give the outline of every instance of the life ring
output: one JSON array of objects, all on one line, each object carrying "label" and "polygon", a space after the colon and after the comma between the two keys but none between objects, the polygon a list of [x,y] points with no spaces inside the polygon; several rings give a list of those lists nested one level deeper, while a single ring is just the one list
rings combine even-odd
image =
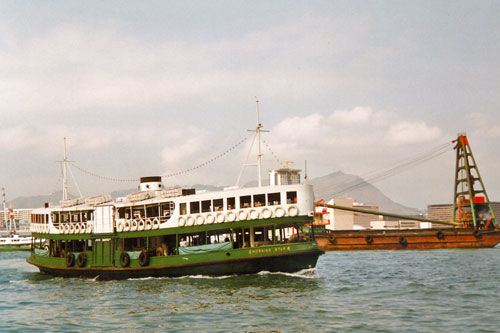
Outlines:
[{"label": "life ring", "polygon": [[138,259],[139,263],[139,265],[143,267],[148,265],[149,263],[149,255],[147,251],[142,251],[139,255]]},{"label": "life ring", "polygon": [[373,237],[374,236],[369,235],[368,234],[365,238],[366,243],[368,244],[372,244],[374,240]]},{"label": "life ring", "polygon": [[220,212],[216,214],[215,219],[217,223],[223,223],[225,220],[225,215],[222,213]]},{"label": "life ring", "polygon": [[248,218],[248,213],[246,211],[242,210],[238,212],[238,218],[240,221],[245,220]]},{"label": "life ring", "polygon": [[131,227],[131,223],[130,220],[127,220],[123,222],[124,227],[124,231],[126,232],[130,231]]},{"label": "life ring", "polygon": [[275,208],[275,216],[279,218],[283,217],[285,215],[285,211],[283,207],[280,206]]},{"label": "life ring", "polygon": [[82,221],[80,224],[80,233],[86,233],[86,226]]},{"label": "life ring", "polygon": [[294,217],[298,215],[299,214],[299,210],[297,206],[290,206],[288,209],[288,215],[292,217]]},{"label": "life ring", "polygon": [[81,232],[80,225],[79,223],[75,223],[74,226],[75,230],[74,228],[74,233],[77,234],[79,234]]},{"label": "life ring", "polygon": [[262,217],[266,219],[270,218],[272,215],[272,213],[270,209],[266,207],[262,209],[261,212]]},{"label": "life ring", "polygon": [[117,228],[116,226],[118,232],[123,232],[124,228],[123,221],[119,221],[117,224]]},{"label": "life ring", "polygon": [[331,233],[329,233],[327,237],[329,241],[331,244],[335,244],[336,240],[335,236]]},{"label": "life ring", "polygon": [[120,266],[123,267],[128,267],[130,263],[130,257],[128,253],[126,252],[122,252],[120,255],[120,260],[119,258]]},{"label": "life ring", "polygon": [[152,222],[152,229],[156,229],[155,230],[160,228],[160,222],[158,218],[154,218]]},{"label": "life ring", "polygon": [[75,257],[73,253],[68,253],[66,256],[65,260],[67,268],[68,267],[72,267],[74,265],[75,261]]},{"label": "life ring", "polygon": [[[142,218],[140,221],[139,219],[138,225],[138,229],[139,231],[143,231],[145,227],[145,222]],[[148,218],[147,220],[149,220]]]},{"label": "life ring", "polygon": [[135,218],[134,220],[132,220],[130,228],[130,231],[137,231],[138,226],[138,222]]},{"label": "life ring", "polygon": [[[152,221],[150,220],[146,220],[145,227],[144,229],[147,231],[151,230],[152,228]],[[185,221],[184,222],[185,224]]]},{"label": "life ring", "polygon": [[226,214],[226,221],[229,222],[234,222],[236,219],[236,214],[233,212],[231,211]]},{"label": "life ring", "polygon": [[87,227],[87,232],[90,233],[94,232],[93,231],[93,227],[92,223],[88,223],[86,229]]},{"label": "life ring", "polygon": [[215,218],[213,214],[208,214],[206,217],[206,223],[209,224],[213,224],[215,222]]},{"label": "life ring", "polygon": [[75,233],[76,228],[74,224],[69,224],[69,233],[71,234]]},{"label": "life ring", "polygon": [[404,236],[400,236],[399,239],[399,243],[404,246],[407,246],[408,243],[406,238]]},{"label": "life ring", "polygon": [[[178,219],[178,223],[177,223],[179,227],[182,227],[186,225],[186,219],[183,217],[179,217]],[[150,227],[151,229],[151,225],[150,223]]]},{"label": "life ring", "polygon": [[444,240],[445,236],[445,235],[442,231],[438,231],[436,235],[437,239],[440,240]]},{"label": "life ring", "polygon": [[190,216],[187,217],[186,225],[189,226],[193,226],[195,222],[195,218],[194,217],[190,215]]},{"label": "life ring", "polygon": [[196,218],[196,225],[203,225],[205,223],[205,219],[204,216],[200,215],[199,214]]},{"label": "life ring", "polygon": [[253,209],[252,208],[249,212],[249,218],[252,220],[258,219],[260,214],[259,213],[257,210]]},{"label": "life ring", "polygon": [[77,266],[80,267],[80,268],[85,266],[87,258],[85,252],[83,252],[79,254],[77,258]]},{"label": "life ring", "polygon": [[63,224],[62,226],[64,231],[63,232],[64,234],[68,234],[69,232],[69,225],[67,224]]},{"label": "life ring", "polygon": [[477,230],[474,230],[473,234],[476,239],[480,239],[482,236],[480,232],[478,231],[480,230],[475,229]]}]

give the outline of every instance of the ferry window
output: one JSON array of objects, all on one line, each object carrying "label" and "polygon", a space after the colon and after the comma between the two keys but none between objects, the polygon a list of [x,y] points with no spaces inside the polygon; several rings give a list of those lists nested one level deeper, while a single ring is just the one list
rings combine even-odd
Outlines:
[{"label": "ferry window", "polygon": [[132,207],[133,213],[133,218],[137,219],[138,218],[144,218],[145,216],[145,211],[143,206]]},{"label": "ferry window", "polygon": [[63,213],[62,215],[61,213],[61,218],[62,222],[66,223],[69,222],[69,214],[67,213]]},{"label": "ferry window", "polygon": [[186,203],[181,203],[180,206],[180,215],[185,215],[187,214]]},{"label": "ferry window", "polygon": [[231,198],[227,198],[227,210],[232,210],[236,208],[235,205],[235,198],[233,197],[229,197]]},{"label": "ferry window", "polygon": [[169,219],[174,209],[174,207],[173,202],[165,202],[167,203],[162,203],[160,207],[161,211],[161,216],[166,218]]},{"label": "ferry window", "polygon": [[78,213],[74,213],[73,212],[71,221],[74,222],[80,222],[80,217]]},{"label": "ferry window", "polygon": [[52,213],[52,219],[54,223],[59,223],[59,214],[57,213]]},{"label": "ferry window", "polygon": [[240,208],[246,208],[251,207],[251,196],[241,196],[240,199]]},{"label": "ferry window", "polygon": [[201,204],[202,208],[202,212],[211,212],[211,200],[205,200],[207,201],[202,201]]},{"label": "ferry window", "polygon": [[151,205],[146,207],[146,217],[158,217],[159,215],[159,206],[157,205]]},{"label": "ferry window", "polygon": [[122,207],[118,208],[118,217],[122,219],[127,217],[125,217],[126,212],[126,208],[125,207]]},{"label": "ferry window", "polygon": [[287,204],[297,203],[297,192],[295,191],[291,192],[287,192]]},{"label": "ferry window", "polygon": [[258,207],[267,205],[266,204],[265,199],[265,194],[258,194],[253,196],[254,203],[254,207]]},{"label": "ferry window", "polygon": [[200,213],[200,203],[198,202],[191,202],[190,205],[190,214],[193,214]]},{"label": "ferry window", "polygon": [[222,211],[223,209],[223,199],[216,199],[212,201],[214,202],[213,203],[214,211]]},{"label": "ferry window", "polygon": [[280,205],[281,203],[281,198],[280,193],[269,193],[268,196],[268,204],[271,205]]}]

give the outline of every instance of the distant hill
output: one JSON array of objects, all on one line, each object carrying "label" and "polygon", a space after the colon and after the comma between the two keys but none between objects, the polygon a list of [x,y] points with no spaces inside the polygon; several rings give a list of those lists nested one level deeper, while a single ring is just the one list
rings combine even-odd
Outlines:
[{"label": "distant hill", "polygon": [[317,178],[308,181],[314,186],[316,200],[323,199],[327,201],[333,198],[351,198],[360,203],[378,205],[381,211],[407,215],[412,215],[421,214],[420,210],[404,206],[393,201],[385,195],[377,188],[369,183],[365,182],[361,177],[354,175],[346,174],[340,171]]},{"label": "distant hill", "polygon": [[[316,199],[322,199],[329,200],[334,197],[344,198],[349,197],[359,202],[370,204],[378,205],[382,211],[411,215],[421,213],[418,209],[406,207],[393,201],[386,196],[378,189],[374,186],[365,182],[360,176],[345,174],[340,171],[309,180],[308,182],[314,186],[315,195]],[[28,197],[19,197],[7,203],[14,208],[34,208],[43,207],[44,203],[48,203],[58,204],[62,197],[62,190],[50,195],[44,195]],[[216,191],[223,190],[224,187],[219,187],[210,185],[196,184],[191,186],[197,190]],[[137,192],[137,188],[115,191],[110,193],[113,198],[122,197],[132,193]],[[336,196],[338,192],[357,184],[363,184],[363,186],[359,186]],[[257,186],[257,182],[253,181],[244,185],[244,187]],[[269,180],[263,180],[263,184],[269,184]],[[76,197],[71,194],[70,197]]]}]

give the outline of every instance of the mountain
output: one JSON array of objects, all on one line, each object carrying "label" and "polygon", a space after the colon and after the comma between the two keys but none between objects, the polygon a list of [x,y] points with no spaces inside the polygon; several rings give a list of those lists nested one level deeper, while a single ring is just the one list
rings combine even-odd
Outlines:
[{"label": "mountain", "polygon": [[[340,171],[309,180],[308,182],[313,185],[316,199],[324,199],[327,201],[334,197],[341,198],[351,197],[358,202],[369,204],[378,205],[381,211],[410,215],[415,215],[421,212],[417,209],[406,207],[393,201],[386,196],[374,186],[366,182],[358,176],[345,174]],[[16,208],[32,208],[43,207],[46,202],[58,204],[62,197],[62,192],[59,191],[51,195],[44,195],[28,197],[19,197],[8,202],[9,206]],[[196,184],[192,186],[198,191],[219,191],[225,187],[220,187],[209,185]],[[110,193],[113,198],[122,197],[138,191],[137,188],[131,189],[115,191]],[[244,184],[244,187],[257,186],[257,181]],[[263,184],[269,184],[269,180],[265,179]],[[343,192],[343,190],[350,188],[350,190]],[[70,197],[76,197],[71,194]]]},{"label": "mountain", "polygon": [[317,200],[322,199],[328,201],[333,198],[351,198],[360,203],[378,205],[381,211],[407,215],[416,215],[422,212],[417,209],[404,206],[393,201],[385,195],[377,188],[364,180],[360,177],[355,175],[346,174],[340,171],[320,177],[314,178],[308,182],[314,186],[315,197]]}]

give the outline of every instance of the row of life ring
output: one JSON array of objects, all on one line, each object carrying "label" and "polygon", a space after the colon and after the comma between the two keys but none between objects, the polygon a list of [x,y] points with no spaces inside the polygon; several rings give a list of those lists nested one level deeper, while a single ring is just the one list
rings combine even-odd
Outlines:
[{"label": "row of life ring", "polygon": [[[237,218],[239,221],[250,220],[255,220],[260,218],[267,219],[273,217],[273,209],[265,207],[260,210],[255,209],[241,210],[236,213],[232,211],[227,212],[226,214],[219,212],[215,214],[209,213],[205,215],[190,215],[186,217],[183,216],[179,217],[177,222],[179,227],[198,225],[229,222],[234,222]],[[280,206],[274,208],[274,216],[278,218],[284,217],[288,211],[288,216],[294,217],[299,215],[299,210],[297,206],[295,205],[288,207],[288,210]]]},{"label": "row of life ring", "polygon": [[93,227],[91,223],[87,223],[79,222],[81,223],[60,224],[59,228],[59,232],[63,234],[77,234],[90,233],[93,231]]},{"label": "row of life ring", "polygon": [[121,221],[118,222],[116,227],[118,232],[139,231],[143,231],[156,230],[160,228],[160,222],[158,218],[151,219],[147,218],[145,219],[137,219]]},{"label": "row of life ring", "polygon": [[36,233],[48,233],[50,232],[50,228],[48,224],[32,224],[30,227],[30,231]]}]

